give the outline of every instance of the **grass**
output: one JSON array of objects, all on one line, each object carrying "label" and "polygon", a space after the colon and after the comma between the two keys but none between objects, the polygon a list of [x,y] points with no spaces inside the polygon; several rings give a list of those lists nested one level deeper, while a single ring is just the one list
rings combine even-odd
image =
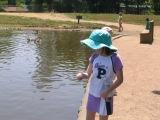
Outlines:
[{"label": "grass", "polygon": [[[113,22],[117,22],[118,18],[118,14],[103,14],[97,13],[99,14],[93,13],[66,13],[64,14],[72,18],[75,18],[76,15],[82,15],[84,21],[85,20],[91,20],[106,21]],[[145,24],[145,20],[148,16],[148,18],[154,20],[155,25],[160,25],[160,17],[157,15],[139,15],[127,14],[123,14],[123,22],[133,24]]]},{"label": "grass", "polygon": [[60,25],[60,24],[63,25],[69,25],[72,23],[70,22],[62,22],[54,21],[54,22],[50,20],[43,20],[35,18],[30,18],[24,17],[14,16],[0,15],[0,24],[3,25],[10,25],[15,26],[19,25],[17,26],[33,27],[56,27]]},{"label": "grass", "polygon": [[32,18],[24,17],[14,16],[0,15],[0,25],[3,27],[50,27],[57,28],[68,29],[85,28],[91,29],[94,28],[100,28],[104,25],[103,24],[99,24],[87,23],[82,23],[78,24],[74,22],[64,21],[58,21],[48,20],[44,20],[36,18]]},{"label": "grass", "polygon": [[[90,29],[100,28],[105,25],[102,24],[92,23],[80,22],[80,24],[77,24],[77,22],[63,21],[45,20],[40,19],[36,18],[30,18],[26,17],[14,16],[0,15],[0,27],[20,27],[18,28],[25,27],[46,27],[58,29],[75,29],[79,28]],[[64,14],[70,17],[75,19],[76,15],[82,15],[83,18],[81,19],[86,20],[91,20],[115,22],[117,22],[118,16],[118,14],[104,14],[86,13],[66,13]],[[160,25],[160,17],[155,15],[138,15],[124,14],[123,17],[123,22],[127,23],[136,24],[145,24],[145,18],[148,17],[154,20],[155,25]],[[115,26],[111,26],[109,27],[116,28],[116,26]]]},{"label": "grass", "polygon": [[0,30],[0,37],[5,37],[13,35],[12,34],[12,30]]}]

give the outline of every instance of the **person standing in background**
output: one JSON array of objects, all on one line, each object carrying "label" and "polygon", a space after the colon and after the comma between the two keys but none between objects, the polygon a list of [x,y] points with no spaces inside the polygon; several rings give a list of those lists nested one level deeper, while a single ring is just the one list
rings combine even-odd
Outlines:
[{"label": "person standing in background", "polygon": [[148,30],[150,29],[150,25],[149,18],[146,18],[146,24],[145,29]]},{"label": "person standing in background", "polygon": [[117,31],[122,32],[123,31],[122,20],[122,13],[120,11],[118,21],[119,26],[119,30]]}]

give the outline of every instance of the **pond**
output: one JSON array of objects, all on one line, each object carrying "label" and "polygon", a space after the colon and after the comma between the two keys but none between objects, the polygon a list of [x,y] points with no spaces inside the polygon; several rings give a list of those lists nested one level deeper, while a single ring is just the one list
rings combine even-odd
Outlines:
[{"label": "pond", "polygon": [[79,40],[86,38],[88,36],[88,32],[72,31],[40,31],[30,30],[12,31],[2,30],[0,36],[0,97],[0,118],[3,120],[76,120],[79,108],[81,104],[81,100],[83,96],[85,83],[80,81],[76,80],[75,76],[78,71],[86,68],[90,51],[84,47],[80,45]]}]

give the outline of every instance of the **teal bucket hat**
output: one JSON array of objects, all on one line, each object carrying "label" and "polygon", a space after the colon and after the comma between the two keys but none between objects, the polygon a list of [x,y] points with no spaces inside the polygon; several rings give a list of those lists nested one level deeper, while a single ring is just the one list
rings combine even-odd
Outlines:
[{"label": "teal bucket hat", "polygon": [[112,50],[117,51],[117,48],[116,47],[112,45],[112,41],[111,36],[106,30],[101,29],[97,29],[93,31],[92,32],[89,37],[90,38],[85,39],[80,41],[81,44],[85,44],[86,45],[92,49],[99,49],[103,47],[106,47]]}]

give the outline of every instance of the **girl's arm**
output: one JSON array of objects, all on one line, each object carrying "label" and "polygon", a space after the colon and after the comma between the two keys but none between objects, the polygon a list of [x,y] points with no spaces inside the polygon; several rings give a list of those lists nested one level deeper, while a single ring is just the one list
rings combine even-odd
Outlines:
[{"label": "girl's arm", "polygon": [[84,72],[79,72],[76,76],[78,80],[87,79],[91,76],[92,72],[92,64],[90,62],[89,64],[86,71]]},{"label": "girl's arm", "polygon": [[117,70],[116,77],[117,75],[117,80],[106,90],[101,93],[101,97],[106,98],[109,94],[110,93],[115,89],[122,84],[123,80],[123,70],[122,69],[118,71]]}]

